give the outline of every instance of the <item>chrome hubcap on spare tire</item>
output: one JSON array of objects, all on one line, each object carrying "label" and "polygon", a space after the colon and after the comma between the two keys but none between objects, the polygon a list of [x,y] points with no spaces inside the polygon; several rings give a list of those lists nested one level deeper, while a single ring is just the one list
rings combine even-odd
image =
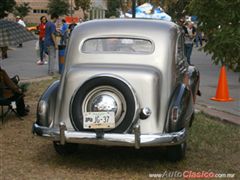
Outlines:
[{"label": "chrome hubcap on spare tire", "polygon": [[88,93],[84,99],[82,109],[83,112],[114,112],[115,114],[115,122],[116,127],[121,123],[124,118],[126,111],[127,108],[126,101],[122,93],[115,88],[110,86],[100,86],[93,89],[93,90]]}]

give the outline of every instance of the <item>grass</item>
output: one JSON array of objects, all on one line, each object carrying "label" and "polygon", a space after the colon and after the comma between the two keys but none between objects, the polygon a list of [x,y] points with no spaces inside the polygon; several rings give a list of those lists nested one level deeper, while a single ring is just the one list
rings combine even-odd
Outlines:
[{"label": "grass", "polygon": [[[20,121],[14,117],[10,117],[6,123],[0,127],[1,146],[0,151],[2,155],[2,171],[1,169],[3,179],[16,179],[21,176],[24,179],[116,179],[148,179],[150,173],[169,173],[189,171],[197,172],[201,171],[219,173],[234,173],[236,180],[240,178],[239,170],[240,168],[240,133],[239,126],[235,126],[230,124],[225,124],[203,114],[197,114],[189,135],[186,158],[182,161],[175,163],[168,162],[165,158],[165,148],[144,148],[136,151],[134,148],[112,147],[102,147],[86,145],[80,145],[79,150],[76,154],[66,157],[62,157],[56,154],[52,146],[51,142],[30,134],[32,124],[35,120],[36,103],[42,93],[53,80],[48,80],[30,84],[26,101],[31,104],[32,109],[31,113],[24,121]],[[169,180],[174,178],[165,178]]]},{"label": "grass", "polygon": [[39,24],[35,23],[27,23],[26,26],[28,27],[37,26]]},{"label": "grass", "polygon": [[[233,173],[233,172],[237,173],[240,168],[240,159],[237,157],[240,157],[240,131],[239,126],[232,125],[228,124],[225,124],[206,116],[202,114],[198,114],[194,123],[194,127],[191,129],[189,139],[189,150],[188,157],[194,157],[190,161],[191,167],[197,169],[200,167],[205,169],[211,169],[220,172],[226,172]],[[199,162],[196,164],[197,160]]]}]

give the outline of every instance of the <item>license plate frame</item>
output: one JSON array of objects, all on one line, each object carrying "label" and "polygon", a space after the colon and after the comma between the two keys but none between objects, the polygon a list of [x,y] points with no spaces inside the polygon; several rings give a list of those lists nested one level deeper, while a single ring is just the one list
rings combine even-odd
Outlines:
[{"label": "license plate frame", "polygon": [[83,115],[83,128],[86,129],[108,129],[115,128],[115,113],[113,112],[84,112]]}]

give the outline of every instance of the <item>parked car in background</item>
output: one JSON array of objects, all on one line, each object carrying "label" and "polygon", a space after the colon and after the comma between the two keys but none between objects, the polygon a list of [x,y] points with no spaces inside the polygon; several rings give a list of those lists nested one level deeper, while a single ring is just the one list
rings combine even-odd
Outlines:
[{"label": "parked car in background", "polygon": [[156,20],[124,19],[112,19],[110,20],[94,20],[80,24],[73,31],[67,49],[65,59],[65,68],[60,80],[55,81],[42,95],[38,104],[36,121],[33,125],[33,132],[40,136],[52,139],[55,150],[59,153],[64,154],[73,152],[78,148],[78,144],[89,144],[113,146],[128,146],[137,148],[146,147],[167,146],[167,157],[173,161],[181,160],[185,155],[188,130],[194,118],[194,105],[199,84],[199,71],[193,66],[188,64],[184,55],[184,44],[182,32],[175,23]]}]

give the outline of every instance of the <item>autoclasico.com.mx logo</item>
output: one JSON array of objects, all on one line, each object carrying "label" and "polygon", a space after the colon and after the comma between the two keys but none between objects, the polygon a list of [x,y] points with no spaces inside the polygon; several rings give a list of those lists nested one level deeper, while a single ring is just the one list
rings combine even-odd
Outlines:
[{"label": "autoclasico.com.mx logo", "polygon": [[174,178],[195,179],[201,178],[202,179],[207,178],[205,179],[212,178],[234,178],[235,176],[235,174],[227,173],[216,173],[212,171],[189,171],[185,170],[187,171],[165,171],[162,173],[155,173],[149,174],[149,177],[152,178]]}]

